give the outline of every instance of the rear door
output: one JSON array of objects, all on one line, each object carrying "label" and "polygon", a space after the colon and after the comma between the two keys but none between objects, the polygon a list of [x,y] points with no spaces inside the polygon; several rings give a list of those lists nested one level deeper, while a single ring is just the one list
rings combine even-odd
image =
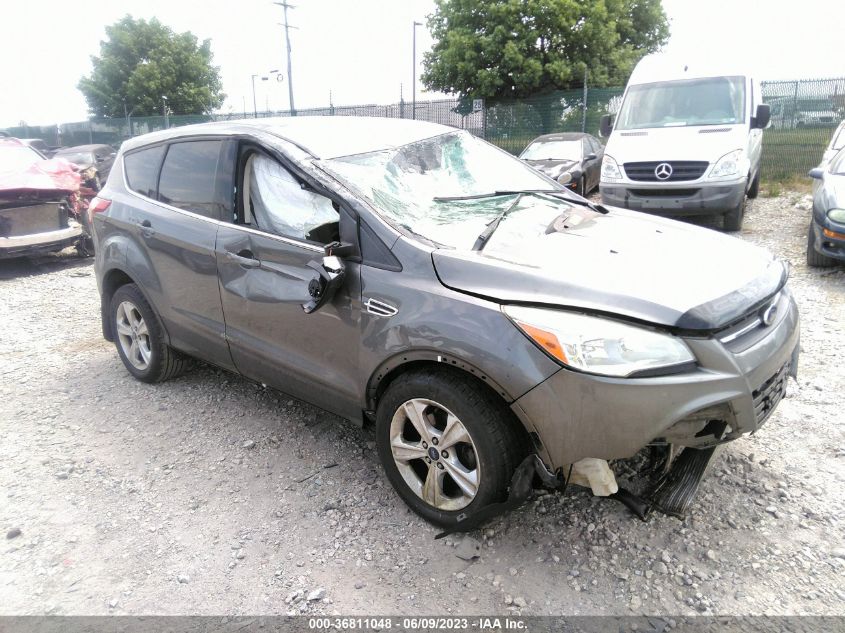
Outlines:
[{"label": "rear door", "polygon": [[344,417],[357,418],[361,411],[361,391],[358,378],[358,353],[360,342],[360,273],[358,264],[347,262],[344,284],[331,301],[308,315],[302,308],[311,298],[307,288],[318,273],[308,264],[322,262],[324,245],[339,238],[339,206],[326,197],[309,190],[277,160],[256,145],[242,149],[239,165],[237,214],[230,223],[221,225],[217,238],[217,262],[222,303],[226,322],[226,334],[236,368],[245,376],[272,386]]},{"label": "rear door", "polygon": [[217,279],[215,242],[221,217],[232,214],[234,184],[231,171],[225,172],[227,152],[233,151],[234,143],[221,139],[182,140],[125,154],[127,185],[136,194],[126,217],[128,229],[141,248],[128,250],[128,269],[135,275],[163,321],[174,347],[223,367],[233,369],[227,344]]}]

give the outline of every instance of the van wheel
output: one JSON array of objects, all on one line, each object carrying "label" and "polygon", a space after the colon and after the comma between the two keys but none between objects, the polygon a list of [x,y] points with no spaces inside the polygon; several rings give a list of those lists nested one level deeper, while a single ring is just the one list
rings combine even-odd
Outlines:
[{"label": "van wheel", "polygon": [[759,168],[755,176],[747,193],[747,197],[750,199],[754,199],[758,197],[760,184],[760,170]]},{"label": "van wheel", "polygon": [[737,207],[730,211],[724,214],[723,227],[725,231],[732,232],[739,231],[742,227],[746,202],[746,198],[744,194],[741,200]]},{"label": "van wheel", "polygon": [[815,238],[814,223],[812,219],[808,230],[807,249],[806,259],[809,266],[814,267],[832,267],[839,262],[835,259],[824,255],[818,252],[815,247]]},{"label": "van wheel", "polygon": [[376,442],[379,456],[389,481],[412,510],[427,520],[439,526],[448,527],[477,513],[486,506],[504,499],[513,473],[528,452],[527,441],[507,408],[483,387],[458,373],[440,370],[422,370],[403,374],[390,385],[379,402],[376,419]]},{"label": "van wheel", "polygon": [[587,197],[586,182],[586,177],[582,176],[579,181],[577,188],[577,193],[583,197]]},{"label": "van wheel", "polygon": [[134,377],[143,382],[152,383],[163,381],[175,377],[184,371],[189,363],[188,358],[166,345],[163,333],[163,329],[156,315],[144,296],[135,284],[126,284],[117,289],[111,300],[110,309],[111,324],[117,351],[126,368]]}]

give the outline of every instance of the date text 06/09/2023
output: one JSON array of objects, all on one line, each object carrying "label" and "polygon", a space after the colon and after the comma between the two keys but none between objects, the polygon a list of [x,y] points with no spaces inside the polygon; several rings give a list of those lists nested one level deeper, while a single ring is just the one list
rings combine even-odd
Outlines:
[{"label": "date text 06/09/2023", "polygon": [[395,629],[406,631],[449,631],[453,630],[492,631],[504,630],[523,631],[527,629],[526,623],[518,618],[502,617],[477,617],[473,618],[459,617],[321,617],[309,618],[308,624],[310,630],[318,630],[365,631],[372,630],[379,631]]}]

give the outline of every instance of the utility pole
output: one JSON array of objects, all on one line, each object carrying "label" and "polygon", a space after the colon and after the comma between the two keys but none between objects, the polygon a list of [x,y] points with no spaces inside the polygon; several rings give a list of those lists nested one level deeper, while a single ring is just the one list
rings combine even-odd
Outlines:
[{"label": "utility pole", "polygon": [[413,24],[412,49],[413,47],[412,58],[412,119],[416,119],[416,27],[422,25],[422,23],[414,21]]},{"label": "utility pole", "polygon": [[164,123],[165,129],[169,129],[169,125],[168,110],[167,103],[168,97],[163,95],[162,96],[162,107],[164,119]]},{"label": "utility pole", "polygon": [[582,133],[586,132],[587,109],[588,93],[588,72],[585,66],[584,75],[583,96],[582,119]]},{"label": "utility pole", "polygon": [[290,26],[288,20],[288,9],[294,9],[296,5],[291,5],[285,0],[274,2],[275,4],[283,7],[284,13],[284,22],[280,24],[284,26],[285,32],[287,56],[288,89],[289,93],[289,106],[291,117],[296,115],[294,102],[293,91],[292,69],[291,64],[291,47],[289,35],[289,29],[298,27]]}]

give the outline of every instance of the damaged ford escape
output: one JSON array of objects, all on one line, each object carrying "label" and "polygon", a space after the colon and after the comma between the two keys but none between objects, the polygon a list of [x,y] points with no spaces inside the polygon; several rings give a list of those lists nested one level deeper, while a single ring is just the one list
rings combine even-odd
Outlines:
[{"label": "damaged ford escape", "polygon": [[[571,482],[619,499],[643,517],[652,507],[674,514],[684,513],[716,446],[759,429],[784,395],[788,376],[796,374],[799,336],[797,308],[787,286],[787,267],[764,250],[710,230],[623,209],[592,204],[499,149],[464,131],[426,122],[354,117],[298,117],[203,124],[149,134],[124,142],[105,187],[90,204],[104,337],[113,342],[126,369],[140,381],[157,382],[178,375],[194,357],[273,387],[358,423],[374,422],[378,456],[396,493],[417,513],[448,531],[465,529],[528,498],[534,481],[560,488]],[[607,462],[649,454],[648,486],[637,493],[621,488]]]}]

